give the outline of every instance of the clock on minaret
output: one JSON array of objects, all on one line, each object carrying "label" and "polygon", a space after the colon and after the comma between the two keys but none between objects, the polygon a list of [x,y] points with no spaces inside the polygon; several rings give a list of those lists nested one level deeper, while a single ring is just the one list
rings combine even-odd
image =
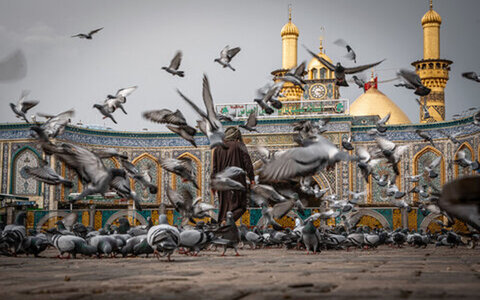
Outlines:
[{"label": "clock on minaret", "polygon": [[323,99],[325,96],[327,91],[326,86],[320,83],[317,83],[310,86],[309,93],[310,98],[315,99]]}]

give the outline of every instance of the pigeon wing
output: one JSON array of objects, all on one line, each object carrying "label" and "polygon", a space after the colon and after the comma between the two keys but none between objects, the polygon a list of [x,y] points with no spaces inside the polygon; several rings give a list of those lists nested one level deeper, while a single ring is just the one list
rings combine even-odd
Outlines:
[{"label": "pigeon wing", "polygon": [[213,127],[217,127],[214,124],[219,121],[216,118],[216,114],[211,93],[208,77],[204,74],[203,79],[203,85],[202,94],[205,107],[207,111],[207,117],[209,121],[212,125]]},{"label": "pigeon wing", "polygon": [[241,48],[240,47],[236,47],[236,48],[229,49],[226,53],[228,58],[231,59],[240,52]]},{"label": "pigeon wing", "polygon": [[330,70],[330,71],[334,71],[335,70],[335,66],[330,62],[324,59],[313,52],[304,46],[305,49],[314,57]]},{"label": "pigeon wing", "polygon": [[207,114],[202,110],[192,101],[185,96],[177,89],[177,93],[195,110],[200,116],[206,119],[208,118]]},{"label": "pigeon wing", "polygon": [[123,88],[118,90],[116,94],[118,98],[118,96],[120,96],[124,97],[124,98],[128,96],[139,87],[135,86],[131,86],[133,87]]},{"label": "pigeon wing", "polygon": [[104,28],[103,26],[102,28],[100,28],[90,31],[88,35],[90,35],[90,36],[98,32]]},{"label": "pigeon wing", "polygon": [[355,67],[345,68],[345,74],[352,74],[356,73],[361,72],[368,69],[378,65],[384,61],[385,60],[382,60],[377,62],[365,65]]},{"label": "pigeon wing", "polygon": [[256,127],[257,124],[257,120],[255,112],[252,111],[249,116],[245,125],[248,127],[252,128]]},{"label": "pigeon wing", "polygon": [[181,62],[182,57],[182,53],[181,51],[177,51],[175,55],[170,64],[169,68],[173,69],[178,70],[179,67]]}]

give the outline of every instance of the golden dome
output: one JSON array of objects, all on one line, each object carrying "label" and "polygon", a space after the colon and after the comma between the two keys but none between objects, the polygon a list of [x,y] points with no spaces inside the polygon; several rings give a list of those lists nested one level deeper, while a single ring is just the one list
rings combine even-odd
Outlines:
[{"label": "golden dome", "polygon": [[433,23],[437,23],[440,25],[442,22],[442,18],[436,11],[435,12],[431,6],[428,12],[422,17],[421,21],[422,27],[424,24]]},{"label": "golden dome", "polygon": [[299,35],[299,31],[296,25],[291,22],[291,20],[290,19],[288,23],[287,23],[282,27],[281,34],[282,37],[286,35],[293,35],[297,36]]},{"label": "golden dome", "polygon": [[[313,68],[320,69],[323,67],[327,68],[318,60],[315,57],[311,59],[307,66],[307,70],[312,70]],[[324,53],[322,43],[322,39],[320,42],[320,52],[316,54],[331,63],[333,63],[331,59]]]},{"label": "golden dome", "polygon": [[391,116],[387,124],[407,124],[411,123],[410,119],[407,116],[395,103],[384,94],[373,87],[372,87],[357,98],[350,106],[350,115],[357,116],[377,115],[381,118],[385,117],[390,111]]}]

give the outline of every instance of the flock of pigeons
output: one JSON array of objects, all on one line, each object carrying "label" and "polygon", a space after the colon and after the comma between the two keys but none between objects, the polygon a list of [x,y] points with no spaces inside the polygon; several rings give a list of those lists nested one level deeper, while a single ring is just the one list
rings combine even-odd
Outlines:
[{"label": "flock of pigeons", "polygon": [[[328,120],[293,122],[294,139],[299,146],[282,151],[272,152],[258,146],[262,162],[254,185],[248,190],[233,178],[246,172],[238,167],[230,167],[217,174],[211,181],[211,189],[218,191],[247,190],[248,198],[262,208],[262,215],[255,232],[242,227],[238,229],[229,212],[225,225],[197,223],[194,229],[183,229],[168,225],[163,214],[158,225],[143,228],[143,239],[122,230],[111,236],[105,232],[84,231],[85,235],[74,233],[82,224],[72,224],[72,232],[61,228],[48,232],[38,245],[53,244],[61,253],[106,254],[122,250],[129,245],[140,243],[157,255],[170,255],[177,247],[186,247],[196,253],[211,243],[237,249],[237,245],[243,239],[254,244],[280,241],[284,244],[303,242],[306,249],[316,251],[322,247],[373,246],[390,241],[395,244],[403,244],[395,237],[402,235],[408,241],[408,233],[402,231],[388,232],[380,230],[371,231],[360,228],[353,232],[349,220],[364,192],[349,191],[349,199],[343,199],[313,184],[312,176],[342,161],[354,161],[368,183],[372,177],[376,184],[385,189],[386,200],[408,211],[412,208],[402,199],[408,194],[397,187],[396,178],[399,174],[398,164],[408,146],[396,144],[386,138],[388,115],[377,122],[369,134],[375,136],[377,147],[370,149],[360,146],[354,148],[351,137],[342,140],[342,150],[324,136]],[[134,200],[136,209],[141,210],[141,199],[130,187],[130,179],[138,182],[151,193],[157,193],[158,189],[149,174],[137,169],[126,156],[113,149],[91,150],[81,146],[52,140],[63,133],[74,114],[73,109],[56,115],[37,114],[46,119],[43,123],[32,118],[31,132],[47,157],[54,156],[75,172],[84,185],[83,191],[70,200],[74,202],[94,194],[104,194],[113,189],[120,197]],[[224,147],[224,129],[221,121],[234,121],[231,117],[216,113],[208,77],[204,74],[202,95],[204,110],[179,90],[178,95],[200,116],[196,128],[188,124],[181,111],[165,109],[145,111],[142,115],[146,120],[167,125],[167,128],[196,147],[194,136],[199,129],[208,139],[210,148]],[[268,114],[283,106],[279,99],[284,82],[288,82],[303,88],[305,67],[304,63],[288,71],[276,84],[269,84],[258,90],[258,96],[254,101]],[[215,207],[195,198],[186,190],[180,192],[167,188],[167,199],[183,217],[182,227],[188,227],[188,221],[211,216]],[[444,213],[453,223],[453,216],[459,218],[459,213],[450,214],[441,203],[442,196],[439,188],[431,184],[420,187],[416,186],[407,193],[419,193],[421,212]],[[138,86],[118,89],[116,95],[108,95],[102,104],[93,105],[102,115],[116,123],[113,114],[118,108],[127,114],[123,105]],[[197,188],[195,168],[191,159],[160,158],[162,168],[177,175]],[[62,184],[68,187],[74,185],[50,168],[48,161],[42,161],[38,167],[24,167],[21,174],[52,185]],[[28,245],[38,243],[25,235],[25,228],[7,226],[2,233],[1,243],[16,252],[22,249],[27,252]],[[337,86],[349,86],[344,76],[361,72],[378,65],[381,61],[362,66],[344,67],[341,63],[333,64],[305,49],[334,73]],[[413,90],[416,95],[425,96],[431,91],[424,86],[415,72],[401,69],[397,74],[405,81],[399,85]],[[329,203],[328,210],[317,213],[301,222],[305,207],[303,193]],[[26,113],[40,102],[27,99],[28,93],[23,91],[18,103],[10,105],[16,116],[29,123]],[[313,220],[335,218],[342,218],[344,232],[328,231],[319,232],[313,225]],[[226,46],[215,61],[223,67],[236,71],[230,63],[241,49]],[[411,182],[418,182],[422,176],[428,179],[436,178],[439,174],[435,171],[441,160],[438,156],[422,173],[408,177]],[[183,54],[178,51],[169,66],[161,68],[174,76],[184,77],[184,72],[179,70]],[[274,220],[287,215],[297,219],[295,230],[285,230]],[[375,174],[374,167],[381,161],[386,161],[392,168],[393,176]],[[455,163],[479,171],[479,161],[469,161],[461,151]],[[256,131],[257,122],[255,114],[251,113],[245,123],[239,126],[248,131]],[[107,168],[102,159],[116,157],[121,162],[122,168]],[[432,237],[422,233],[416,233],[415,244],[428,244]],[[452,244],[452,231],[438,237],[440,243]],[[73,36],[89,40],[103,28],[99,28],[88,33]],[[480,227],[478,216],[473,216],[473,221],[462,219],[479,231]],[[340,41],[347,48],[347,57],[356,61],[356,54],[349,45]],[[425,132],[417,130],[418,135],[435,146],[431,137]],[[441,132],[458,146],[457,135]],[[480,126],[480,112],[474,115],[474,124]]]}]

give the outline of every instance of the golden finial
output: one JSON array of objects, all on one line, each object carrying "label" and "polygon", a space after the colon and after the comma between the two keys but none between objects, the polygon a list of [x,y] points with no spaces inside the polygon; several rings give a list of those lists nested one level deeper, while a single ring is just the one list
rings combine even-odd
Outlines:
[{"label": "golden finial", "polygon": [[288,5],[289,15],[289,22],[291,22],[291,18],[292,8],[291,4]]},{"label": "golden finial", "polygon": [[433,0],[430,0],[430,10],[434,9],[433,8]]},{"label": "golden finial", "polygon": [[319,38],[320,42],[320,47],[319,45],[320,53],[323,53],[323,47],[324,33],[325,29],[322,25],[320,28],[321,33],[322,33]]}]

